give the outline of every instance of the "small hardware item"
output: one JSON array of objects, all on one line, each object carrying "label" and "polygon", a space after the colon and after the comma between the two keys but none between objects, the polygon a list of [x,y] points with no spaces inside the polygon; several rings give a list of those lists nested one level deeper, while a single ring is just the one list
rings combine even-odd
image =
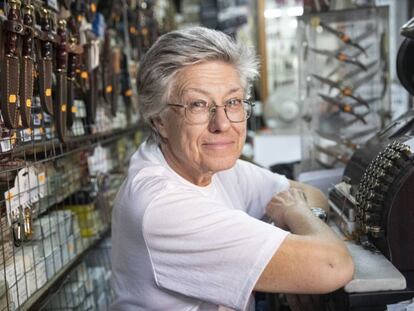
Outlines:
[{"label": "small hardware item", "polygon": [[31,238],[33,234],[32,217],[32,210],[30,207],[26,206],[23,210],[24,210],[23,215],[24,213],[24,234],[25,240],[27,240]]},{"label": "small hardware item", "polygon": [[23,240],[22,229],[23,219],[22,215],[19,210],[19,212],[13,212],[11,216],[11,227],[14,245],[18,248],[20,246]]},{"label": "small hardware item", "polygon": [[20,21],[20,10],[21,2],[18,0],[9,0],[9,10],[7,16],[7,20],[4,21],[2,26],[5,37],[3,41],[4,43],[4,56],[1,63],[1,93],[0,97],[1,111],[4,123],[8,129],[14,129],[18,127],[20,121],[18,112],[19,98],[20,61],[19,56],[19,44],[20,36],[24,28]]}]

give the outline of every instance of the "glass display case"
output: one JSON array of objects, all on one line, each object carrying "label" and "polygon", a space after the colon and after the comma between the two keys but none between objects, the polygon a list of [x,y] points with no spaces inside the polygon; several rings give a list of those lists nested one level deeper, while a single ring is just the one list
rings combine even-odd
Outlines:
[{"label": "glass display case", "polygon": [[301,134],[302,156],[302,171],[324,168],[343,167],[356,149],[389,121],[390,113],[388,46],[388,7],[371,7],[367,8],[352,9],[304,15],[299,20],[298,30],[299,58],[299,92],[302,109]]}]

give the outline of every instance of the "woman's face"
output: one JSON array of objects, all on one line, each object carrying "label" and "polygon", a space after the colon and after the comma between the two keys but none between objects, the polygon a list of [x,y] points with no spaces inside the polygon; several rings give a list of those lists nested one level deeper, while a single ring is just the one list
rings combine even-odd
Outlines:
[{"label": "woman's face", "polygon": [[[211,117],[210,121],[203,124],[192,124],[185,117],[185,108],[169,106],[164,118],[154,121],[159,132],[166,140],[161,146],[164,156],[171,167],[180,175],[195,184],[202,186],[210,183],[211,177],[214,173],[231,168],[240,155],[246,137],[246,122],[232,123],[227,118],[223,107],[218,107]],[[172,98],[179,98],[174,102],[168,104],[184,104],[197,101],[209,102],[221,106],[230,99],[244,99],[244,91],[238,74],[232,65],[219,61],[211,61],[204,63],[188,66],[177,74],[175,88],[172,93],[181,94]]]}]

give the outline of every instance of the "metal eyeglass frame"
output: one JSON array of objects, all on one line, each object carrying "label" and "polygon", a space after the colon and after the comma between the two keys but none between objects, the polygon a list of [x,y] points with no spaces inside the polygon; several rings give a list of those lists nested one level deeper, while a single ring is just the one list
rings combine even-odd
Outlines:
[{"label": "metal eyeglass frame", "polygon": [[[227,113],[226,106],[226,104],[222,105],[215,105],[217,104],[212,105],[209,109],[209,117],[206,121],[198,123],[198,124],[209,123],[213,115],[213,109],[215,113],[215,110],[219,107],[223,107],[227,118],[231,123],[240,123],[245,121],[249,119],[252,114],[253,108],[255,106],[253,102],[249,100],[245,99],[243,99],[241,103],[246,104],[250,106],[250,110],[248,116],[246,112],[246,116],[243,120],[239,121],[234,121],[230,119]],[[171,106],[180,107],[186,109],[184,110],[185,118],[189,121],[190,121],[188,117],[187,116],[188,104],[167,104],[167,106]]]}]

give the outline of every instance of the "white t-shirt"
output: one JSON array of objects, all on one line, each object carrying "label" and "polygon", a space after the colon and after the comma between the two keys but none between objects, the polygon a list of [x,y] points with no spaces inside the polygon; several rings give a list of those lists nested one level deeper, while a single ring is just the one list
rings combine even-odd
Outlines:
[{"label": "white t-shirt", "polygon": [[112,281],[115,297],[111,310],[121,311],[144,310],[221,310],[227,308],[238,310],[254,310],[254,299],[251,293],[260,275],[288,233],[281,229],[256,219],[263,217],[266,206],[273,194],[289,189],[289,182],[285,177],[258,167],[246,161],[238,160],[233,168],[215,174],[207,187],[196,186],[180,176],[168,166],[158,146],[143,143],[132,157],[127,177],[118,193],[112,216]]}]

